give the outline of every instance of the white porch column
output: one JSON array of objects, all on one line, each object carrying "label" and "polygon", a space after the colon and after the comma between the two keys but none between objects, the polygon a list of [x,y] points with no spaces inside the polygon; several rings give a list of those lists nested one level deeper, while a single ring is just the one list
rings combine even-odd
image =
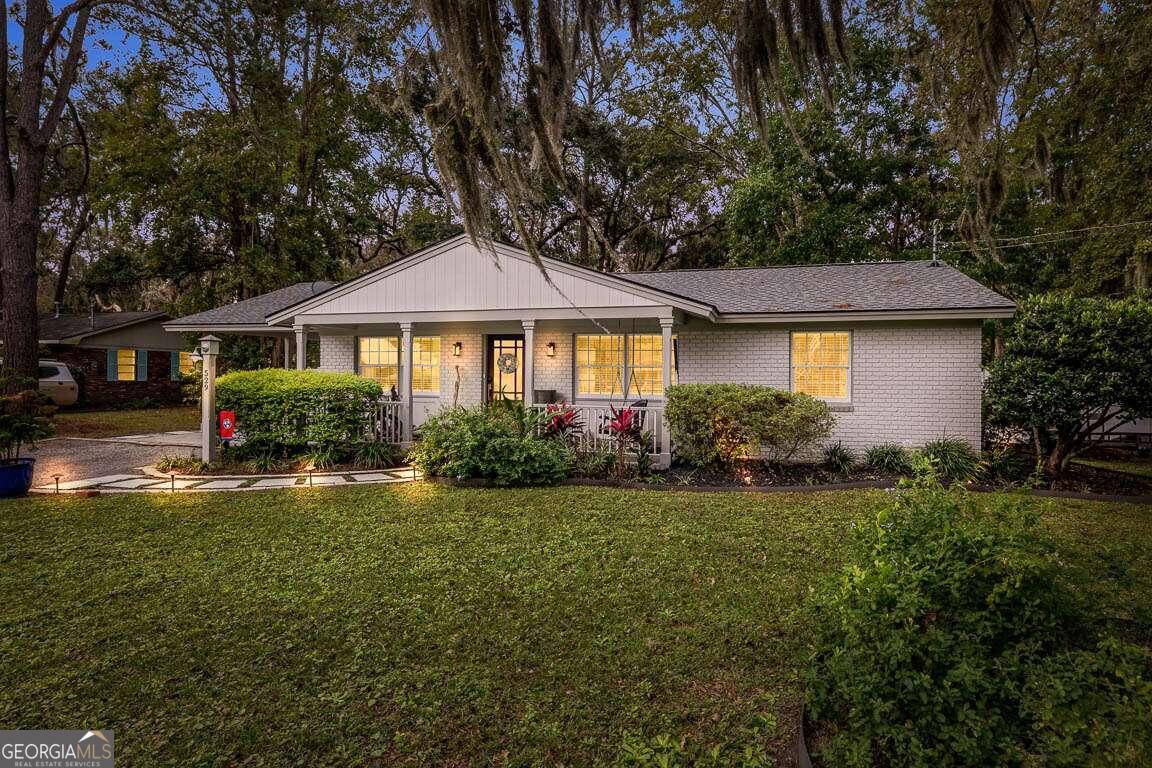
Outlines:
[{"label": "white porch column", "polygon": [[523,377],[524,385],[524,403],[531,406],[534,401],[534,336],[535,320],[524,320],[522,323],[524,335],[524,373]]},{"label": "white porch column", "polygon": [[400,322],[402,349],[400,371],[400,396],[402,400],[401,408],[403,425],[402,438],[405,444],[411,443],[413,436],[413,427],[412,423],[413,411],[413,372],[412,368],[413,354],[413,339],[412,332],[413,324],[409,322]]},{"label": "white porch column", "polygon": [[291,352],[292,340],[288,337],[281,337],[280,339],[283,355],[283,369],[291,369],[292,365],[291,360]]},{"label": "white porch column", "polygon": [[307,356],[307,331],[305,326],[301,325],[294,326],[296,346],[296,370],[303,370],[306,368]]},{"label": "white porch column", "polygon": [[[672,338],[673,318],[660,318],[662,338],[662,378],[665,390],[665,398],[664,403],[666,409],[667,403],[667,388],[671,385],[672,371],[672,361],[673,343]],[[666,419],[662,416],[660,428],[660,448],[661,458],[660,463],[666,467],[671,462],[671,441]]]}]

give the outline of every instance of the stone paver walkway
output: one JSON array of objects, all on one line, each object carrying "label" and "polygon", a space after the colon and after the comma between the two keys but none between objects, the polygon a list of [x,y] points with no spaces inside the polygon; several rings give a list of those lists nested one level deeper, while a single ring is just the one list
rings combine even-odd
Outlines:
[{"label": "stone paver walkway", "polygon": [[278,476],[178,476],[174,478],[151,471],[142,470],[136,474],[113,474],[60,483],[58,490],[53,482],[36,486],[31,492],[45,494],[86,492],[115,493],[156,492],[160,493],[185,492],[238,491],[381,484],[410,482],[419,478],[420,474],[410,466],[383,470],[324,473],[302,474]]}]

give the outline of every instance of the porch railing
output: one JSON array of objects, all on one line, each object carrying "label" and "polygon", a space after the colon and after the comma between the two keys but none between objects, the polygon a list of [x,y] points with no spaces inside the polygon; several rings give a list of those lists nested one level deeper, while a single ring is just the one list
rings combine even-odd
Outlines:
[{"label": "porch railing", "polygon": [[[616,406],[615,413],[611,405],[575,405],[553,406],[538,404],[531,407],[547,415],[556,416],[565,411],[572,411],[576,413],[567,432],[578,452],[595,452],[614,451],[617,446],[617,436],[611,426],[613,419],[617,418],[621,407],[625,407],[632,412],[633,425],[631,430],[644,441],[659,467],[667,467],[671,458],[671,445],[662,407],[646,406],[641,407]],[[550,427],[546,418],[539,429],[543,432]]]},{"label": "porch railing", "polygon": [[404,442],[404,418],[407,418],[403,400],[397,400],[381,399],[376,402],[371,412],[370,427],[371,437],[374,441],[399,445]]}]

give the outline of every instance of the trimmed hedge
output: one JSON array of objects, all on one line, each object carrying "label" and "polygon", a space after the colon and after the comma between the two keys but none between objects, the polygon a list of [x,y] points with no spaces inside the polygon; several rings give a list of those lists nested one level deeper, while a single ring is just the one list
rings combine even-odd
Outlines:
[{"label": "trimmed hedge", "polygon": [[217,409],[235,411],[237,426],[247,445],[300,449],[309,445],[331,446],[363,441],[369,429],[373,405],[383,394],[378,382],[357,375],[306,370],[263,369],[228,373],[217,380]]},{"label": "trimmed hedge", "polygon": [[680,460],[699,466],[730,464],[738,458],[762,457],[770,461],[786,461],[802,450],[827,437],[836,421],[827,404],[805,394],[787,392],[763,386],[728,384],[681,384],[668,388],[665,416]]}]

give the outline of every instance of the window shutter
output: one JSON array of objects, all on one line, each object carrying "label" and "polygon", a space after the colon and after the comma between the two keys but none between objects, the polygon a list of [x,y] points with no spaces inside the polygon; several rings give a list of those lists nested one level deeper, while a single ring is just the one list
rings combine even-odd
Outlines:
[{"label": "window shutter", "polygon": [[118,350],[114,348],[107,349],[106,366],[106,377],[107,381],[117,381],[117,374]]},{"label": "window shutter", "polygon": [[180,366],[180,353],[175,351],[170,353],[170,377],[173,381],[177,381],[181,379]]},{"label": "window shutter", "polygon": [[136,350],[135,357],[136,381],[139,382],[147,381],[148,377],[148,354],[147,350]]}]

